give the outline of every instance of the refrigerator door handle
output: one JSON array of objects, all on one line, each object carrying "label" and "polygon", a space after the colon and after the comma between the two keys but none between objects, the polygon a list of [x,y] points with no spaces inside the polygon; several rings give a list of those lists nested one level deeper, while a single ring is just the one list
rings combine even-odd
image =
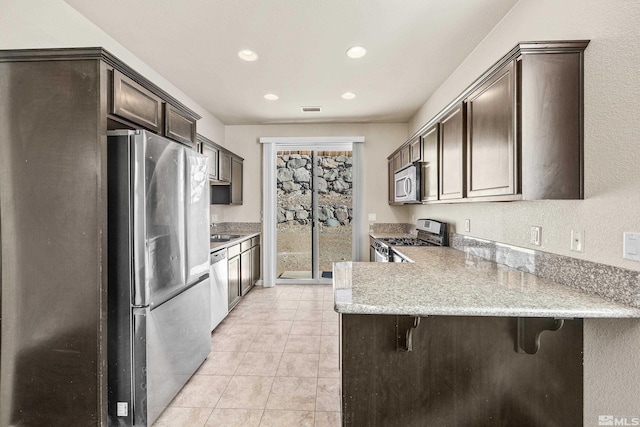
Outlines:
[{"label": "refrigerator door handle", "polygon": [[145,142],[144,134],[136,133],[129,139],[130,149],[130,157],[131,167],[130,172],[131,180],[130,184],[131,204],[130,210],[131,214],[132,251],[133,259],[133,273],[132,294],[133,298],[132,305],[139,307],[148,305],[149,285],[147,275],[149,248],[149,244],[146,235],[145,172]]}]

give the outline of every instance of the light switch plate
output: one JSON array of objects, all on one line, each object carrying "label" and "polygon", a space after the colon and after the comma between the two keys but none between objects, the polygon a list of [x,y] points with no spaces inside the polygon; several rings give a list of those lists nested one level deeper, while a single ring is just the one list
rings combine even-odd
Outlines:
[{"label": "light switch plate", "polygon": [[368,221],[371,222],[376,221],[376,217],[377,217],[375,213],[369,213],[368,216]]},{"label": "light switch plate", "polygon": [[464,227],[465,231],[466,232],[470,232],[470,219],[465,219]]},{"label": "light switch plate", "polygon": [[584,252],[584,230],[580,230],[572,229],[571,232],[571,250],[578,252]]},{"label": "light switch plate", "polygon": [[539,246],[541,245],[541,227],[539,226],[532,226],[531,229],[530,243],[534,245]]},{"label": "light switch plate", "polygon": [[635,233],[625,232],[623,239],[623,258],[630,260],[636,261],[640,261],[640,233]]}]

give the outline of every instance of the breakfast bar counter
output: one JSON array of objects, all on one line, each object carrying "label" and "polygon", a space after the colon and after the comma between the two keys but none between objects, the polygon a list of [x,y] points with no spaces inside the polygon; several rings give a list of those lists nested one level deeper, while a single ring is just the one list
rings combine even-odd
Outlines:
[{"label": "breakfast bar counter", "polygon": [[640,318],[640,309],[607,300],[558,283],[450,248],[434,247],[401,247],[395,248],[414,263],[388,263],[342,262],[334,264],[334,284],[335,310],[340,313],[361,314],[387,314],[424,316],[435,315],[582,318]]},{"label": "breakfast bar counter", "polygon": [[640,318],[640,309],[618,303],[448,247],[393,247],[413,263],[334,262],[333,271],[335,310],[340,313],[340,349],[343,426],[428,426],[489,425],[494,426],[537,425],[581,426],[583,414],[583,318]]}]

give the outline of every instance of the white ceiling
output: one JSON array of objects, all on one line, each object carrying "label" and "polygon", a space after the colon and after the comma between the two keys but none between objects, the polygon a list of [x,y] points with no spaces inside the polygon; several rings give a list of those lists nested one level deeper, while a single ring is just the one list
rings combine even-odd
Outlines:
[{"label": "white ceiling", "polygon": [[[518,0],[195,0],[175,1],[139,0],[65,0],[70,5],[195,100],[225,124],[246,124],[328,122],[406,122],[468,55]],[[369,50],[364,58],[357,60],[346,58],[345,51],[351,46],[360,44]],[[236,54],[241,49],[251,49],[259,54],[258,62],[244,62]],[[300,106],[322,106],[322,113],[301,113]],[[276,93],[281,99],[267,102],[262,96],[267,93]],[[343,92],[354,92],[358,96],[351,101],[340,98]]]}]

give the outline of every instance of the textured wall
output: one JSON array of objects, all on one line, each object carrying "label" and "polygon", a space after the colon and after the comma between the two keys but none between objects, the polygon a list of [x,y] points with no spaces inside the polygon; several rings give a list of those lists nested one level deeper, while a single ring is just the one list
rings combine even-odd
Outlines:
[{"label": "textured wall", "polygon": [[[542,226],[542,250],[640,271],[640,263],[622,260],[622,232],[640,230],[640,122],[637,117],[640,109],[640,2],[633,0],[600,1],[596,0],[521,0],[415,115],[409,126],[411,134],[467,87],[478,76],[519,41],[565,39],[591,39],[585,54],[585,201],[547,201],[425,206],[408,208],[413,217],[431,217],[452,222],[456,232],[529,248],[529,230],[532,225]],[[597,425],[597,415],[616,414],[640,416],[640,322],[633,320],[586,320],[585,325],[585,426]],[[570,252],[570,228],[585,229],[585,253]],[[471,233],[464,233],[465,218],[471,219]]]}]

